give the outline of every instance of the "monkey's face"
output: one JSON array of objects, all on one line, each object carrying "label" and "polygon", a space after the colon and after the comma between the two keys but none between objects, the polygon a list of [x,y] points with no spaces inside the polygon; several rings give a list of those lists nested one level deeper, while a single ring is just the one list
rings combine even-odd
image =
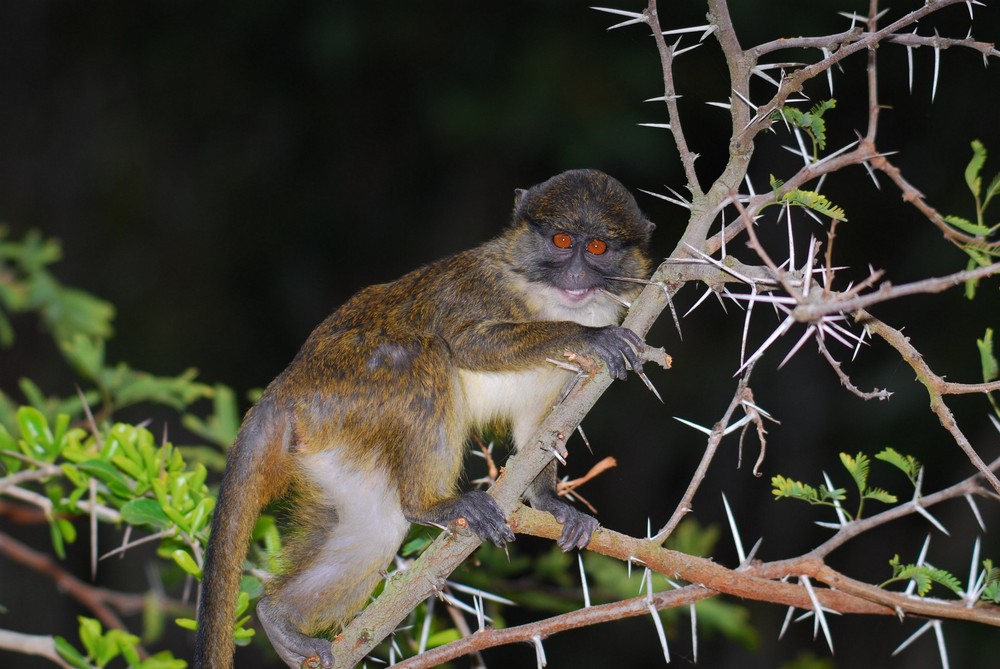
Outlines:
[{"label": "monkey's face", "polygon": [[585,306],[602,290],[621,295],[636,293],[635,284],[615,280],[616,277],[647,278],[650,264],[646,251],[654,225],[644,217],[630,193],[617,180],[595,170],[573,170],[559,175],[519,195],[514,220],[516,269],[530,282],[555,289],[555,296],[567,307]]}]

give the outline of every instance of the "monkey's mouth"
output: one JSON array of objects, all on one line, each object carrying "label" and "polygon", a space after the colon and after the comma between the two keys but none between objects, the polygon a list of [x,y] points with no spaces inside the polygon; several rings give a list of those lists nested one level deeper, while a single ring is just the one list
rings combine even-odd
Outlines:
[{"label": "monkey's mouth", "polygon": [[595,288],[587,288],[585,289],[560,289],[560,292],[567,303],[573,306],[579,305],[587,301],[598,290]]}]

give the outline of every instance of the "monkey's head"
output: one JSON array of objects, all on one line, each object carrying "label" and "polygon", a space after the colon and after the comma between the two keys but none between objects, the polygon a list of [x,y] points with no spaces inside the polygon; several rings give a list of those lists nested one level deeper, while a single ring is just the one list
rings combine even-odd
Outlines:
[{"label": "monkey's head", "polygon": [[593,301],[601,289],[626,298],[639,292],[637,284],[616,280],[612,277],[648,279],[651,264],[647,251],[654,224],[647,220],[629,191],[617,180],[597,170],[583,169],[564,172],[527,190],[516,190],[512,224],[506,236],[513,246],[508,258],[514,270],[531,284],[557,289],[553,295],[567,307],[581,307]]}]

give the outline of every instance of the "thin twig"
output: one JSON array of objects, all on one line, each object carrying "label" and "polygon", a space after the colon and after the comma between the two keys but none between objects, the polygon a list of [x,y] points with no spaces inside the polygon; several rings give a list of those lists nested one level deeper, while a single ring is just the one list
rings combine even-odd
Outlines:
[{"label": "thin twig", "polygon": [[899,330],[891,327],[864,311],[860,311],[857,316],[857,320],[866,324],[870,332],[879,336],[900,353],[902,357],[916,373],[918,379],[925,387],[930,397],[931,409],[938,417],[942,425],[952,436],[957,444],[967,456],[972,464],[980,471],[996,492],[1000,494],[1000,481],[980,457],[959,427],[951,411],[944,401],[942,387],[944,380],[932,371],[919,352]]}]

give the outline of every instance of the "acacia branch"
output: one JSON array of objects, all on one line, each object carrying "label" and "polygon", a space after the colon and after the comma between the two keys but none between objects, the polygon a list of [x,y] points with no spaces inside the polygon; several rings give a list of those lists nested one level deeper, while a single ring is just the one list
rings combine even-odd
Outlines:
[{"label": "acacia branch", "polygon": [[[649,605],[659,610],[675,608],[721,594],[791,606],[805,610],[813,609],[812,600],[804,587],[779,580],[789,575],[808,576],[832,586],[813,590],[823,608],[844,613],[895,616],[901,613],[947,619],[959,619],[1000,626],[1000,607],[990,606],[970,608],[964,602],[912,597],[902,593],[888,591],[850,578],[829,567],[813,554],[779,562],[756,564],[745,568],[729,569],[709,559],[691,556],[661,547],[653,540],[634,538],[601,527],[586,549],[649,568],[670,578],[694,583],[674,590],[597,605],[512,628],[480,630],[467,637],[426,652],[395,665],[401,669],[428,669],[465,655],[498,646],[544,638],[563,631],[649,614]],[[549,515],[521,505],[510,519],[516,533],[551,539],[559,538],[561,526]],[[965,488],[949,489],[949,495],[962,494]]]},{"label": "acacia branch", "polygon": [[1000,480],[980,457],[959,427],[953,414],[943,399],[946,382],[931,370],[919,352],[902,333],[862,310],[856,316],[857,321],[865,324],[870,332],[879,336],[895,349],[916,373],[918,379],[928,392],[931,409],[938,417],[943,427],[951,434],[955,441],[976,468],[986,479],[997,493],[1000,493]]},{"label": "acacia branch", "polygon": [[741,377],[735,394],[721,419],[714,425],[706,445],[705,451],[681,500],[669,520],[657,533],[653,538],[654,542],[661,544],[670,536],[683,517],[693,510],[693,498],[708,472],[709,467],[730,423],[732,416],[747,398],[748,385],[750,370]]},{"label": "acacia branch", "polygon": [[666,44],[662,30],[660,26],[656,0],[649,0],[647,8],[644,13],[645,20],[652,30],[652,34],[659,54],[664,88],[664,101],[668,111],[670,130],[674,138],[685,174],[689,190],[695,195],[701,195],[701,190],[694,167],[694,162],[697,156],[691,152],[684,135],[677,103],[677,94],[673,78],[673,67],[674,49]]}]

